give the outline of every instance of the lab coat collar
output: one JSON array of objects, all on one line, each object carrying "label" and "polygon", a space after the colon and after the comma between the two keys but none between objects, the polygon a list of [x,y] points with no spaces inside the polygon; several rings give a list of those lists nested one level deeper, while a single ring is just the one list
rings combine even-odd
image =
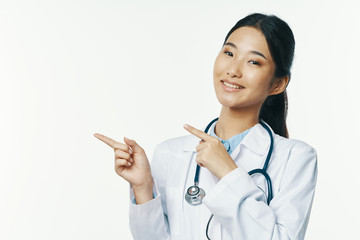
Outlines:
[{"label": "lab coat collar", "polygon": [[[269,135],[264,127],[259,123],[257,123],[248,133],[244,138],[240,144],[241,145],[243,145],[249,149],[257,154],[261,155],[266,154],[270,144],[270,139]],[[196,152],[196,147],[199,143],[200,139],[195,136],[191,135],[192,137],[185,144],[183,150],[186,151],[191,151]],[[270,129],[273,136],[274,136],[274,133],[270,126],[265,122],[265,123]],[[204,131],[205,129],[206,128],[201,129]]]}]

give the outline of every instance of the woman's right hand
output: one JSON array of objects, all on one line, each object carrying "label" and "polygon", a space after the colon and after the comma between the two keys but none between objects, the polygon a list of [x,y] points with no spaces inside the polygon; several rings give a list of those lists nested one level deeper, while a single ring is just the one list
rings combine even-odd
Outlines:
[{"label": "woman's right hand", "polygon": [[149,200],[148,198],[152,199],[153,179],[151,174],[151,170],[149,162],[144,150],[133,140],[124,137],[124,143],[118,142],[110,138],[95,132],[94,136],[114,149],[115,155],[115,169],[116,173],[127,181],[131,184],[134,190],[136,201],[138,203],[143,202],[140,200],[145,199]]}]

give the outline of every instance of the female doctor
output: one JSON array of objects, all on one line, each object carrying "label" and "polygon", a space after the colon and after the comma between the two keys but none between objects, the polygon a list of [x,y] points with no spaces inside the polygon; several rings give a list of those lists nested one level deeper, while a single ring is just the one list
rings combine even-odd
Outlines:
[{"label": "female doctor", "polygon": [[222,240],[237,239],[304,239],[313,200],[317,174],[317,157],[315,149],[300,140],[289,139],[286,125],[287,103],[286,88],[290,79],[290,70],[294,54],[295,41],[291,30],[285,22],[273,15],[252,14],[238,21],[227,35],[224,43],[215,61],[213,75],[213,83],[217,98],[222,106],[219,117],[207,125],[205,132],[186,124],[183,127],[191,134],[165,141],[156,147],[150,168],[148,159],[143,149],[133,140],[124,137],[124,143],[118,142],[100,134],[94,135],[115,150],[115,169],[118,174],[130,183],[130,226],[134,239],[154,240],[167,239],[195,240],[204,239]]}]

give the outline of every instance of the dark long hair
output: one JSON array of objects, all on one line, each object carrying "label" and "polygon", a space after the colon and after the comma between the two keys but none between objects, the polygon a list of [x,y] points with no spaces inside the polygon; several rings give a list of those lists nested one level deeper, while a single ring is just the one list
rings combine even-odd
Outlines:
[{"label": "dark long hair", "polygon": [[[295,41],[292,31],[286,22],[273,15],[266,15],[257,13],[253,13],[238,21],[235,25],[229,32],[226,37],[224,43],[224,45],[232,32],[241,27],[252,27],[262,32],[266,40],[272,57],[276,66],[275,73],[275,78],[279,78],[289,76],[289,81],[291,74],[290,70],[292,65],[294,55]],[[284,137],[289,138],[286,123],[288,105],[286,90],[279,94],[268,96],[261,108],[259,116],[259,120],[262,119],[270,125],[274,132]]]}]

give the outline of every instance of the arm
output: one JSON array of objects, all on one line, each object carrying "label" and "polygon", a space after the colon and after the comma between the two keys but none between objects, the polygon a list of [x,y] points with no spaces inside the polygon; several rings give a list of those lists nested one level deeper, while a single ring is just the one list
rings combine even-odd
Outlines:
[{"label": "arm", "polygon": [[266,203],[266,197],[262,191],[256,186],[249,175],[243,169],[239,168],[234,170],[221,179],[208,195],[203,199],[204,203],[232,236],[235,239],[270,239],[304,239],[306,229],[311,209],[315,188],[317,173],[317,160],[316,151],[309,146],[303,143],[297,143],[292,149],[289,155],[287,165],[281,181],[280,190],[275,195],[269,206]]},{"label": "arm", "polygon": [[153,192],[154,198],[151,200],[143,204],[134,204],[134,193],[132,188],[130,188],[130,200],[129,217],[130,229],[135,240],[150,239],[154,239],[165,240],[170,239],[169,228],[166,213],[166,206],[164,202],[166,198],[163,198],[163,186],[165,182],[165,178],[166,168],[165,163],[162,159],[161,149],[158,145],[154,151],[153,158],[151,164],[151,169],[154,180]]},{"label": "arm", "polygon": [[[161,193],[157,189],[156,182],[157,176],[160,183],[164,183],[162,173],[162,169],[161,155],[158,150],[159,146],[155,149],[153,160],[153,171],[151,168],[144,149],[136,143],[136,141],[126,138],[124,138],[124,143],[118,142],[101,134],[96,133],[94,136],[112,148],[115,153],[115,169],[116,173],[130,183],[131,188],[130,215],[130,228],[135,240],[142,239],[169,239],[168,226],[161,203]],[[139,206],[132,202],[136,200]],[[156,197],[152,195],[156,193]]]}]

